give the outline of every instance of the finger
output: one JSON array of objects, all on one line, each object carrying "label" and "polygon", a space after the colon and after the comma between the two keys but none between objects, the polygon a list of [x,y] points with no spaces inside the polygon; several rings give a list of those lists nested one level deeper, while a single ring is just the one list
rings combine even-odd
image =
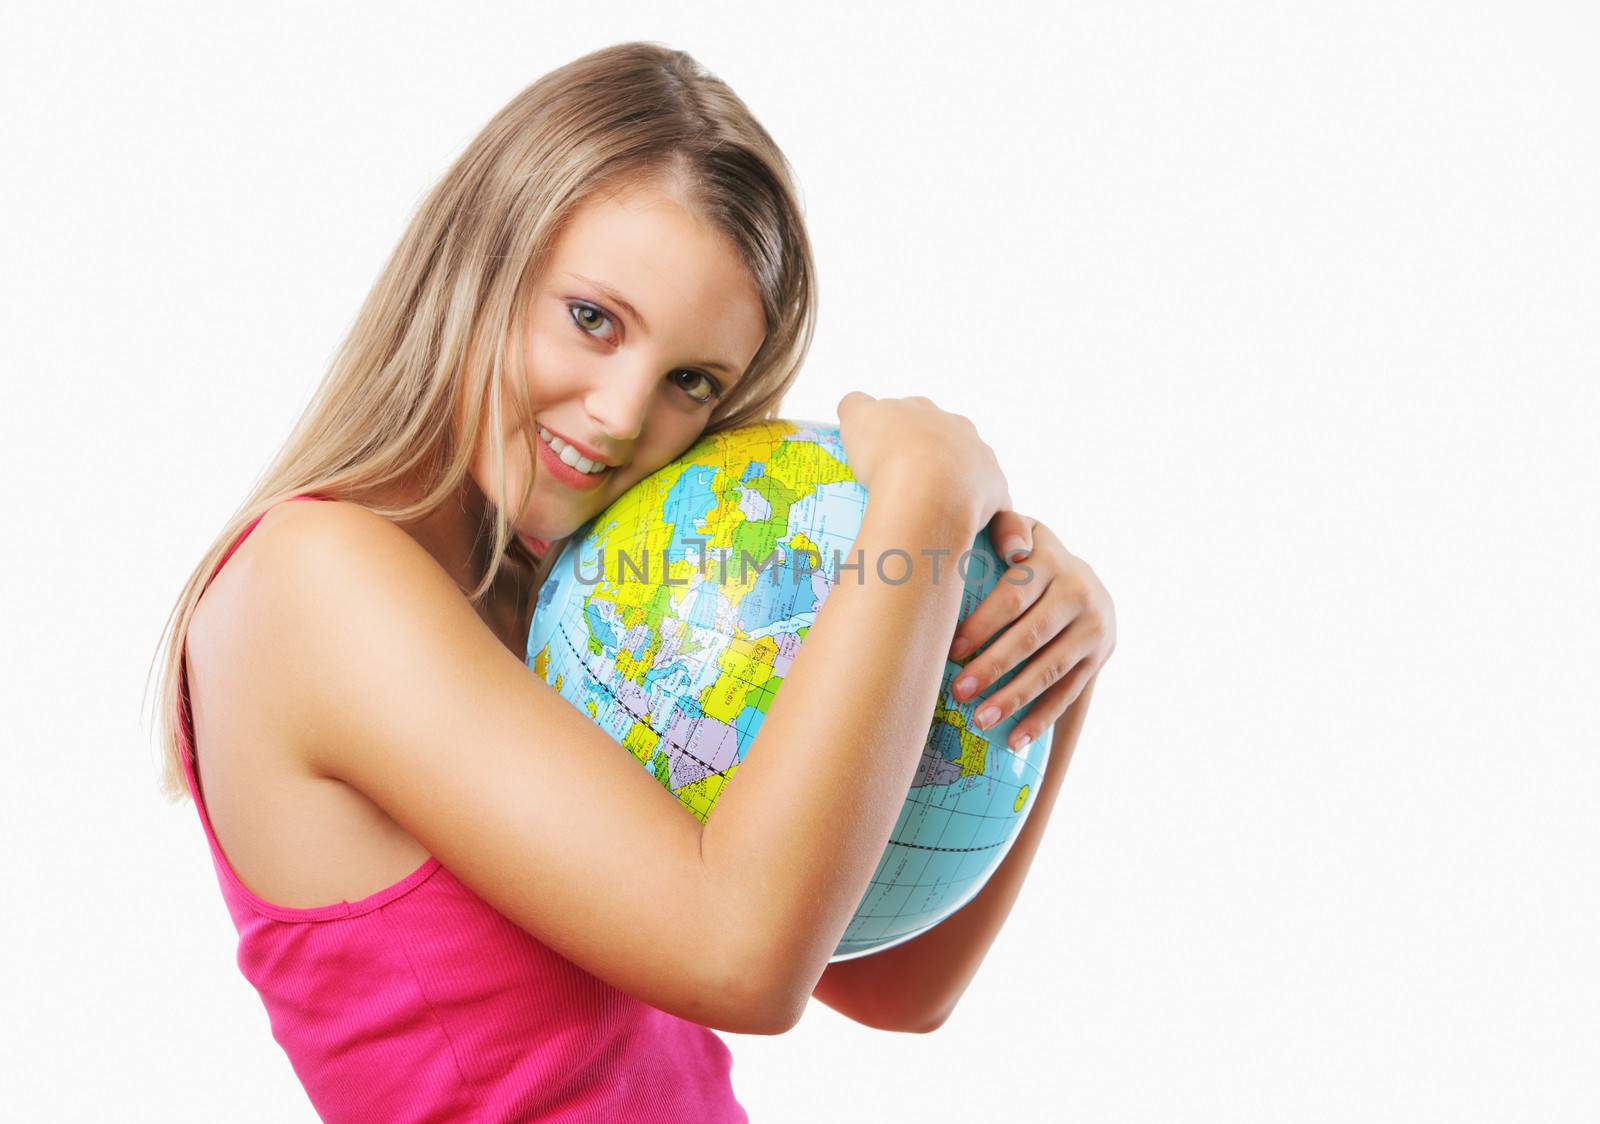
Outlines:
[{"label": "finger", "polygon": [[[1006,570],[995,586],[969,615],[960,622],[953,637],[949,658],[957,662],[980,650],[1003,628],[1017,621],[1041,599],[1049,583],[1021,567]],[[1049,638],[1047,634],[1039,638],[1040,643]]]},{"label": "finger", "polygon": [[[990,680],[980,680],[975,690],[961,693],[954,686],[951,691],[960,702],[981,696],[988,683],[1003,677],[1011,667],[1017,667],[1017,673],[990,696],[983,697],[974,712],[974,723],[980,729],[987,729],[1015,714],[1063,678],[1080,662],[1094,654],[1094,639],[1091,629],[1084,627],[1080,618],[1075,618],[1067,628],[1057,633],[1037,652],[1002,665]],[[1000,649],[1006,642],[1006,636],[995,646]]]},{"label": "finger", "polygon": [[994,708],[993,717],[979,728],[988,728],[1017,716],[1031,713],[1031,707],[1049,691],[1072,676],[1081,667],[1087,668],[1081,675],[1091,675],[1097,667],[1097,658],[1092,637],[1084,636],[1084,630],[1070,628],[1057,641],[1033,657],[1021,668],[1016,676],[978,706],[975,718]]},{"label": "finger", "polygon": [[1087,684],[1099,670],[1092,659],[1084,659],[1073,667],[1069,673],[1034,700],[1009,733],[1007,747],[1017,752],[1041,738],[1080,697]]},{"label": "finger", "polygon": [[836,406],[836,414],[842,418],[847,409],[852,408],[862,402],[874,400],[871,395],[859,390],[853,390],[848,392],[841,398]]},{"label": "finger", "polygon": [[1022,562],[1033,550],[1032,537],[1034,526],[1037,521],[1012,510],[1003,510],[996,513],[989,523],[987,530],[990,540],[994,544],[1001,558],[1008,563]]}]

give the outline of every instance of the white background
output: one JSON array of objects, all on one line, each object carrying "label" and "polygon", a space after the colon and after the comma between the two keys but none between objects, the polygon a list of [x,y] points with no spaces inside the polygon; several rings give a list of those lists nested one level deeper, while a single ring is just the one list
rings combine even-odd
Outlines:
[{"label": "white background", "polygon": [[290,1121],[315,1118],[246,980],[193,805],[162,802],[144,677],[177,586],[294,422],[416,202],[493,112],[542,73],[600,45],[647,38],[691,51],[737,90],[789,154],[800,177],[821,274],[821,330],[786,416],[829,419],[845,390],[917,394],[970,416],[1000,453],[1018,509],[1041,518],[1096,568],[1116,598],[1121,633],[1028,886],[961,1006],[932,1037],[872,1032],[819,1005],[781,1038],[729,1036],[736,1094],[756,1120],[1586,1120],[1596,1118],[1597,912],[1597,394],[1597,22],[1587,4],[1149,4],[1120,1],[1066,7],[680,4],[27,6],[3,30],[4,505],[3,927],[0,1116],[11,1120]]}]

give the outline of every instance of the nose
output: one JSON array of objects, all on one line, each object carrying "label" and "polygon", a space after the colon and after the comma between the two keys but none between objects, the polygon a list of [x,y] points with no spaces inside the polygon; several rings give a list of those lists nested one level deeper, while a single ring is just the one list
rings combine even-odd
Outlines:
[{"label": "nose", "polygon": [[628,442],[637,439],[642,429],[655,389],[653,372],[636,370],[631,372],[613,371],[609,377],[594,386],[587,396],[586,406],[596,425],[613,441]]}]

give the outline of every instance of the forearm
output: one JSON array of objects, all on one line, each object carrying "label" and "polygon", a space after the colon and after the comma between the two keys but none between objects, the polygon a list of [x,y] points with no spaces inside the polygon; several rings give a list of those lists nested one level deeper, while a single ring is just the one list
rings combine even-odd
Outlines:
[{"label": "forearm", "polygon": [[[783,976],[774,986],[803,1004],[834,950],[881,857],[924,748],[964,587],[953,571],[953,559],[973,544],[982,520],[960,500],[931,494],[883,491],[882,502],[870,502],[851,552],[865,562],[859,574],[839,572],[754,742],[701,834],[705,862],[728,892],[729,922],[748,935],[745,958]],[[911,576],[900,585],[881,580],[876,569],[879,557],[896,548],[912,555]],[[947,549],[936,583],[927,549]],[[884,572],[896,579],[905,568],[903,559],[890,558]]]},{"label": "forearm", "polygon": [[[1081,731],[1096,679],[1090,679],[1080,696],[1053,726],[1051,755],[1031,812],[1004,860],[978,894],[960,910],[921,935],[892,948],[857,959],[831,965],[815,996],[842,1009],[848,1004],[852,1017],[882,1029],[925,1031],[940,1026],[966,990],[1015,903],[1045,831]],[[838,993],[842,1002],[832,1003],[829,993]]]}]

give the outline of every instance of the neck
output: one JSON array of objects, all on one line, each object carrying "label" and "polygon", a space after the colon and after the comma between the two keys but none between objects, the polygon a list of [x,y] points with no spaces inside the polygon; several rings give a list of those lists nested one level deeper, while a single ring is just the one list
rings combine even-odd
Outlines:
[{"label": "neck", "polygon": [[[485,496],[469,475],[454,494],[428,513],[411,521],[397,524],[417,541],[451,577],[464,595],[475,589],[488,570],[493,542],[492,509]],[[528,560],[520,543],[514,541],[501,563],[495,582],[484,598],[485,602],[494,600],[498,590],[517,585],[519,573],[528,569]],[[415,499],[423,490],[420,486],[403,494],[408,499]]]}]

